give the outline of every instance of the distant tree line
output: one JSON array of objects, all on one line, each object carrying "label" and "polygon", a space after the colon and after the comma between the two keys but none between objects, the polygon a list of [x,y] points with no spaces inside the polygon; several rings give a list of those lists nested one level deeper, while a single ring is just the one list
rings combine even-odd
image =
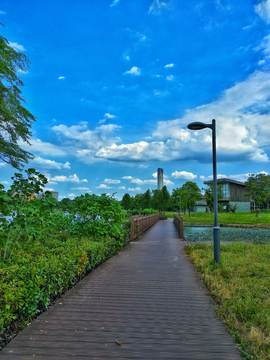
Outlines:
[{"label": "distant tree line", "polygon": [[[129,210],[132,214],[141,213],[151,213],[151,209],[162,213],[166,211],[179,211],[180,205],[180,196],[181,198],[181,207],[183,211],[187,211],[190,213],[192,207],[196,205],[197,200],[202,199],[202,194],[200,189],[195,182],[188,181],[180,188],[173,189],[172,193],[171,195],[165,186],[160,190],[152,190],[152,191],[148,189],[145,193],[137,194],[132,198],[127,192],[123,197],[121,203],[122,207],[126,210]],[[149,211],[145,211],[146,208]]]},{"label": "distant tree line", "polygon": [[[200,189],[196,183],[188,180],[183,186],[172,190],[172,194],[169,193],[166,186],[163,186],[162,190],[148,190],[144,193],[135,195],[133,198],[127,192],[123,197],[121,203],[122,207],[126,210],[128,210],[133,214],[139,213],[144,214],[150,213],[154,210],[159,212],[170,211],[179,211],[180,205],[180,198],[181,200],[181,208],[183,212],[188,211],[190,217],[190,212],[196,204],[198,200],[204,198],[210,211],[213,212],[214,200],[214,194],[213,185],[208,185],[208,188],[204,188]],[[255,202],[257,205],[266,204],[269,211],[270,185],[270,175],[262,173],[255,175],[251,173],[245,184],[245,196],[250,196],[251,200]],[[218,201],[222,200],[223,196],[222,193],[222,185],[218,185],[217,189],[218,191]]]}]

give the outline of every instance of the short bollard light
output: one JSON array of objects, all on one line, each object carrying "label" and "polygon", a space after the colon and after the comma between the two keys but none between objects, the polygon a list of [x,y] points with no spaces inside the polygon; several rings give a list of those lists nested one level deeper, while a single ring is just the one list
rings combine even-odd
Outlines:
[{"label": "short bollard light", "polygon": [[214,260],[216,263],[220,263],[220,229],[218,225],[218,217],[217,194],[217,177],[216,154],[216,121],[217,120],[213,119],[211,124],[207,124],[200,122],[196,122],[190,123],[187,127],[191,130],[201,130],[206,128],[210,128],[212,131],[212,142],[213,164],[213,175],[214,195],[214,225],[213,229],[214,251]]}]

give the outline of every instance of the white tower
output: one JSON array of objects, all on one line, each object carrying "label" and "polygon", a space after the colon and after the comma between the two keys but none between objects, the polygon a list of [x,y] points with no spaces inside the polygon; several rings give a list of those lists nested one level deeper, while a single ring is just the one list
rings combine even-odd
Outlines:
[{"label": "white tower", "polygon": [[162,168],[158,168],[157,171],[157,188],[158,190],[162,190],[163,186],[163,170]]}]

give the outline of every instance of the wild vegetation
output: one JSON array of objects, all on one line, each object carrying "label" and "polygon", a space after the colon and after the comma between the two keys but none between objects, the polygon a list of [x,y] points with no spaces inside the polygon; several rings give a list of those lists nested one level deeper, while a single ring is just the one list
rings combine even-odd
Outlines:
[{"label": "wild vegetation", "polygon": [[[266,211],[261,212],[259,217],[256,217],[256,213],[218,213],[218,222],[221,224],[251,224],[255,226],[257,225],[261,225],[265,226],[270,224],[270,212]],[[184,223],[203,223],[214,224],[214,215],[208,212],[191,212],[190,217],[186,213],[181,213],[182,218],[183,216]],[[165,212],[165,215],[169,218],[173,218],[174,212]]]},{"label": "wild vegetation", "polygon": [[270,279],[269,275],[270,271],[270,244],[234,243],[229,245],[221,245],[221,264],[216,264],[213,260],[213,246],[201,244],[189,245],[186,249],[200,276],[218,304],[218,314],[223,321],[227,324],[228,329],[233,335],[237,342],[241,344],[242,353],[246,359],[270,359]]},{"label": "wild vegetation", "polygon": [[4,341],[12,331],[18,327],[22,327],[44,309],[48,307],[50,302],[75,283],[79,278],[122,248],[127,242],[129,235],[129,228],[125,218],[126,213],[122,208],[118,201],[105,195],[99,196],[86,194],[62,203],[63,208],[52,198],[50,193],[45,193],[41,199],[35,199],[33,195],[41,191],[48,179],[33,169],[28,169],[25,176],[20,173],[16,173],[10,190],[6,191],[1,185],[0,198],[0,340]]}]

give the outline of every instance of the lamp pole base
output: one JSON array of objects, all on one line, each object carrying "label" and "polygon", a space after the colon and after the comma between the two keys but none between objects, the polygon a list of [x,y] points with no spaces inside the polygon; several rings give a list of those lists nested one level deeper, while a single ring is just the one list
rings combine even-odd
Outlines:
[{"label": "lamp pole base", "polygon": [[214,262],[219,263],[220,263],[220,230],[219,226],[214,226],[213,229],[214,247]]}]

